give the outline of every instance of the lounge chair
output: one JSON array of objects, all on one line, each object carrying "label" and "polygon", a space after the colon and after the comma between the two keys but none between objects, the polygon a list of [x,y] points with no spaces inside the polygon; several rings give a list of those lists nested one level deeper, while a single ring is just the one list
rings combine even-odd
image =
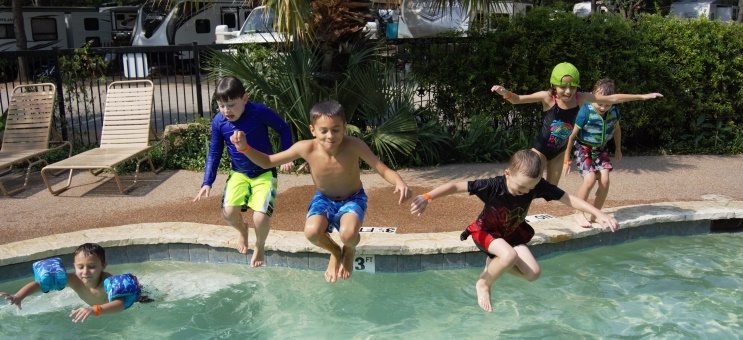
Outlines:
[{"label": "lounge chair", "polygon": [[[14,166],[26,163],[26,173],[23,185],[13,189],[6,188],[0,181],[0,191],[5,195],[9,196],[19,192],[26,188],[32,168],[38,164],[48,164],[46,160],[41,157],[47,156],[50,152],[68,147],[68,158],[72,150],[70,142],[50,142],[49,139],[52,128],[52,123],[56,97],[56,86],[51,83],[17,85],[13,90],[8,107],[6,124],[0,154],[0,176],[11,172]],[[50,144],[60,144],[50,149]]]},{"label": "lounge chair", "polygon": [[[141,163],[147,161],[153,172],[158,173],[161,169],[156,169],[147,153],[154,145],[149,145],[150,127],[153,98],[153,84],[150,80],[112,81],[107,90],[103,119],[100,147],[86,151],[56,163],[48,165],[41,170],[41,175],[50,192],[55,196],[68,189],[71,183],[71,176],[68,180],[66,186],[54,190],[47,179],[46,172],[53,170],[65,169],[76,170],[90,170],[95,176],[106,170],[112,172],[119,190],[122,194],[126,194],[137,182]],[[133,183],[128,186],[124,187],[115,167],[123,162],[137,158],[136,168]]]}]

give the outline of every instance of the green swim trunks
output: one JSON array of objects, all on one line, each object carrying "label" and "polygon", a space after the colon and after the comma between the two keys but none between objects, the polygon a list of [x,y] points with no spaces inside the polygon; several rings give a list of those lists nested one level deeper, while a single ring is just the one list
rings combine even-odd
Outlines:
[{"label": "green swim trunks", "polygon": [[270,217],[272,214],[277,191],[277,178],[273,177],[272,171],[268,171],[254,178],[250,178],[244,174],[234,171],[230,171],[225,187],[224,195],[222,203],[222,207],[231,206],[240,206],[243,212],[249,208],[255,211],[264,213]]}]

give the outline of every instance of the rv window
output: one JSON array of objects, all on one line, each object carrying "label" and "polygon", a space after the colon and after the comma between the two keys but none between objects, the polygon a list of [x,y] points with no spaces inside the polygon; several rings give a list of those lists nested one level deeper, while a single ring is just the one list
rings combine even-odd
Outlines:
[{"label": "rv window", "polygon": [[222,18],[222,24],[228,26],[228,28],[233,29],[237,27],[237,20],[236,16],[237,14],[233,12],[229,12],[227,13],[223,13]]},{"label": "rv window", "polygon": [[210,33],[210,20],[206,19],[197,19],[199,20],[195,20],[195,27],[196,33]]},{"label": "rv window", "polygon": [[31,18],[31,23],[32,39],[35,41],[53,40],[57,40],[57,30],[56,19],[52,18]]},{"label": "rv window", "polygon": [[99,29],[99,22],[97,18],[85,18],[84,21],[84,29],[87,31],[98,31]]},{"label": "rv window", "polygon": [[0,24],[0,39],[15,39],[14,28],[12,24]]}]

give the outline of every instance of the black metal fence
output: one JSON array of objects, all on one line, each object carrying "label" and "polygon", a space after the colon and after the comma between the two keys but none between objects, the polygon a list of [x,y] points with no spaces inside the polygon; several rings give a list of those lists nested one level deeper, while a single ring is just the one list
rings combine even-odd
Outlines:
[{"label": "black metal fence", "polygon": [[[153,123],[153,131],[160,134],[167,125],[192,122],[200,117],[212,119],[211,97],[217,81],[207,78],[204,69],[205,56],[211,51],[231,48],[226,45],[201,46],[197,45],[176,46],[89,48],[88,57],[103,58],[106,67],[95,72],[95,76],[81,81],[78,77],[65,77],[70,72],[74,72],[66,62],[75,58],[75,49],[60,49],[41,51],[0,52],[0,110],[6,111],[13,88],[18,85],[37,82],[52,82],[57,84],[57,113],[55,117],[55,126],[62,139],[72,141],[77,145],[98,145],[103,116],[103,106],[107,87],[112,81],[145,78],[152,80],[155,85]],[[397,53],[412,48],[424,48],[438,42],[407,39],[387,42],[387,47],[394,57],[383,59],[397,81],[411,80],[412,61],[403,53]],[[429,106],[436,90],[420,83],[416,92],[416,106]],[[76,66],[90,66],[92,60],[78,57]],[[437,44],[453,45],[453,41],[444,41]]]}]

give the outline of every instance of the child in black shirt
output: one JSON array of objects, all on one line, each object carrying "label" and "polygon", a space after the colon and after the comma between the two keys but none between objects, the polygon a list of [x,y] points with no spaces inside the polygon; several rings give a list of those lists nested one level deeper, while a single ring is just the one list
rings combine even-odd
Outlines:
[{"label": "child in black shirt", "polygon": [[615,231],[618,227],[617,221],[586,202],[569,194],[542,178],[540,172],[541,167],[539,154],[531,150],[520,150],[513,155],[503,176],[466,182],[452,182],[442,185],[427,193],[417,196],[411,204],[411,213],[420,215],[434,198],[465,191],[475,195],[485,203],[484,208],[476,220],[462,234],[461,239],[464,240],[471,235],[477,247],[488,255],[485,267],[475,286],[479,305],[485,311],[492,311],[490,300],[490,289],[493,283],[506,271],[530,281],[536,280],[540,273],[540,268],[536,260],[526,245],[534,235],[534,230],[525,220],[531,201],[536,198],[543,198],[547,200],[558,200],[564,204],[589,213],[595,216],[597,222]]}]

